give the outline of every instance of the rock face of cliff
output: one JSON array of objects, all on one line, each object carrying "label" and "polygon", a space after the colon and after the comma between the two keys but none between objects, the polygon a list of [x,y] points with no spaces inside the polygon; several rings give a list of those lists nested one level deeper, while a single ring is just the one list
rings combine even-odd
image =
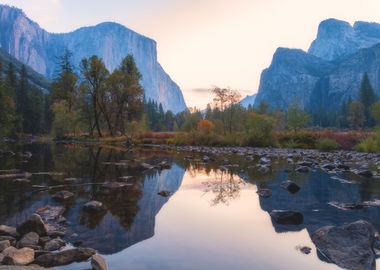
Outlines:
[{"label": "rock face of cliff", "polygon": [[357,22],[352,26],[346,22],[330,19],[320,23],[317,39],[312,44],[308,52],[300,50],[279,48],[274,55],[270,67],[263,71],[258,94],[255,102],[256,106],[262,102],[266,102],[273,108],[285,110],[293,103],[297,103],[303,108],[313,112],[337,110],[342,103],[350,98],[357,99],[363,74],[368,73],[372,85],[376,93],[380,95],[380,25],[375,23]]},{"label": "rock face of cliff", "polygon": [[162,104],[165,110],[170,110],[174,112],[180,112],[187,108],[181,91],[177,84],[172,80],[157,61],[156,42],[129,29],[117,23],[104,23],[91,27],[84,27],[70,33],[60,34],[52,34],[44,30],[36,23],[30,20],[21,10],[4,5],[0,5],[0,47],[20,61],[26,64],[47,77],[52,78],[56,69],[57,57],[61,56],[65,47],[74,53],[74,63],[77,68],[82,58],[97,55],[103,59],[108,69],[113,70],[119,65],[122,59],[129,54],[133,55],[139,69],[143,76],[142,82],[147,99],[152,99]]},{"label": "rock face of cliff", "polygon": [[244,107],[244,108],[248,108],[250,105],[253,106],[254,106],[255,101],[256,97],[256,94],[252,94],[254,95],[248,95],[240,101],[240,105]]}]

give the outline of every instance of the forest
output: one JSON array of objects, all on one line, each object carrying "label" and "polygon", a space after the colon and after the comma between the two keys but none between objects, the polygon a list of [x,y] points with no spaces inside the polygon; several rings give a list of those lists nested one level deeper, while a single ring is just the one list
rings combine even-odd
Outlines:
[{"label": "forest", "polygon": [[[192,108],[177,114],[164,110],[162,105],[152,100],[146,100],[141,82],[142,76],[137,67],[133,56],[129,55],[124,58],[117,69],[111,72],[106,67],[102,59],[96,56],[83,59],[77,73],[72,63],[72,52],[66,50],[57,62],[57,72],[49,90],[46,94],[29,80],[27,68],[23,65],[20,72],[16,72],[13,64],[4,67],[0,61],[0,132],[1,136],[21,137],[27,134],[50,136],[56,139],[106,139],[132,137],[135,141],[148,142],[160,142],[191,145],[245,145],[263,147],[318,148],[330,150],[344,148],[366,151],[378,151],[380,147],[380,139],[376,132],[376,124],[380,124],[380,102],[374,91],[367,74],[364,73],[358,99],[348,98],[335,113],[317,113],[304,110],[295,102],[284,112],[262,103],[255,107],[251,105],[245,108],[240,105],[241,95],[233,89],[214,87],[211,91],[214,97],[212,103],[204,110]],[[154,137],[147,135],[153,132],[157,133]],[[164,140],[151,140],[154,138],[164,138]]]}]

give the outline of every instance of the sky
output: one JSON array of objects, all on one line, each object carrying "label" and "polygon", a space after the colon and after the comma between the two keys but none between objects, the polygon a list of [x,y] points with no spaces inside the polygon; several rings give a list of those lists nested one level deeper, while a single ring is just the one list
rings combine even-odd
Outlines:
[{"label": "sky", "polygon": [[380,22],[380,0],[0,0],[0,2],[21,8],[33,20],[50,32],[68,32],[80,27],[92,25],[106,21],[118,22],[136,31],[157,41],[159,61],[167,72],[183,91],[188,106],[202,108],[213,99],[209,89],[214,86],[227,87],[238,90],[242,96],[258,92],[261,71],[270,65],[274,51],[279,47],[300,48],[306,51],[316,35],[319,23],[323,20],[329,18],[341,19],[352,23],[359,20],[374,22]]}]

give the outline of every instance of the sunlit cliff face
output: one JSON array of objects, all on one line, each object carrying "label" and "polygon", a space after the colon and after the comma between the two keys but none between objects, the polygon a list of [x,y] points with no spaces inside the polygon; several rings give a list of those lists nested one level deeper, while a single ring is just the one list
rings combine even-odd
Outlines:
[{"label": "sunlit cliff face", "polygon": [[91,25],[104,21],[117,21],[139,32],[155,39],[158,44],[158,57],[163,66],[182,89],[190,89],[185,91],[188,100],[196,100],[190,102],[190,106],[204,107],[205,99],[213,99],[208,96],[202,98],[192,89],[209,88],[214,85],[242,90],[242,96],[246,95],[244,90],[252,94],[257,91],[262,70],[268,66],[277,47],[287,47],[307,49],[310,43],[315,37],[318,25],[322,20],[332,17],[344,20],[352,23],[358,20],[380,22],[379,8],[380,2],[376,0],[337,0],[333,1],[323,0],[316,1],[292,0],[287,1],[273,0],[237,0],[232,2],[228,0],[144,0],[140,1],[102,0],[93,1],[87,0],[76,1],[72,0],[4,0],[0,3],[5,3],[22,8],[34,20],[49,31],[56,32],[66,32],[85,25]]}]

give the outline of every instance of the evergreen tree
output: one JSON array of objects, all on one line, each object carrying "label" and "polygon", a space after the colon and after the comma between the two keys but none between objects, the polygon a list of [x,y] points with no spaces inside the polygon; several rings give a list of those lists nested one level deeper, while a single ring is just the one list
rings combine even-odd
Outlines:
[{"label": "evergreen tree", "polygon": [[367,73],[365,73],[362,80],[359,95],[359,100],[362,104],[364,108],[365,123],[363,124],[366,126],[372,126],[374,125],[374,121],[371,115],[370,106],[376,102],[376,97]]},{"label": "evergreen tree", "polygon": [[25,65],[23,65],[20,74],[19,79],[16,90],[16,109],[17,113],[21,119],[21,123],[22,129],[23,131],[28,132],[26,129],[27,123],[29,120],[30,115],[29,113],[30,107],[29,109],[30,105],[28,98],[28,87],[29,89],[28,80],[28,76],[27,71]]},{"label": "evergreen tree", "polygon": [[59,69],[53,83],[52,88],[52,102],[65,101],[68,105],[69,112],[74,108],[77,92],[77,86],[78,78],[76,74],[74,73],[72,63],[71,64],[72,53],[66,49],[63,55],[59,59]]}]

